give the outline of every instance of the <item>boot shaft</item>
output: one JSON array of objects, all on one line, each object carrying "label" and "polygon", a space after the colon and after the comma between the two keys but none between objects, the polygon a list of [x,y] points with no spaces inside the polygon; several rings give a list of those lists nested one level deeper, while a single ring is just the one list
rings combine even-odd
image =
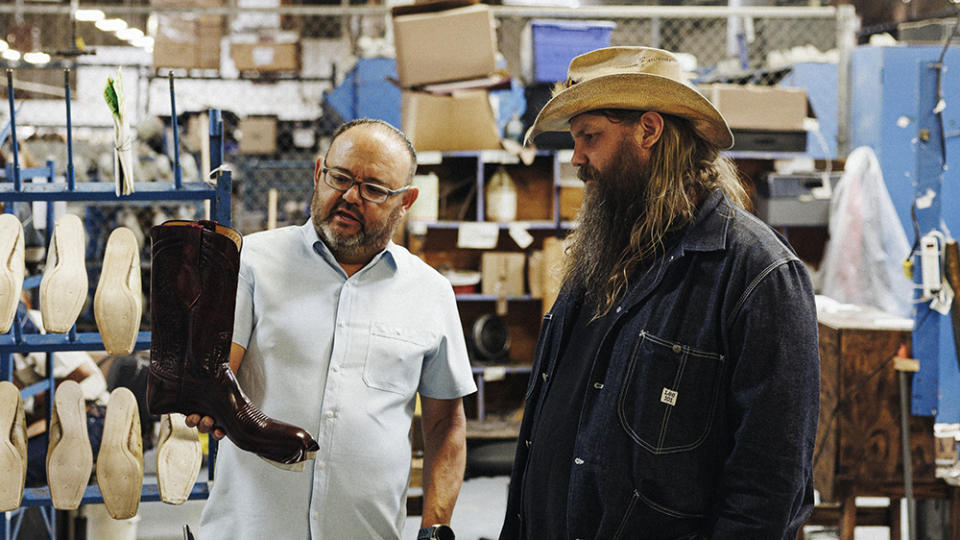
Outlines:
[{"label": "boot shaft", "polygon": [[198,222],[184,221],[169,221],[151,229],[152,248],[151,295],[151,370],[170,376],[204,377],[215,373],[217,365],[228,362],[232,337],[241,241],[241,234],[231,229],[206,220]]}]

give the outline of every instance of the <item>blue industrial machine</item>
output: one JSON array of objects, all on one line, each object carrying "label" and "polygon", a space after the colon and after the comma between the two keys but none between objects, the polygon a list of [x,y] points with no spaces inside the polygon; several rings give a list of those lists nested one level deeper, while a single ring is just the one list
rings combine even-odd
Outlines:
[{"label": "blue industrial machine", "polygon": [[[880,162],[889,193],[909,239],[926,239],[930,245],[927,250],[919,240],[912,254],[902,254],[914,262],[915,300],[913,340],[913,356],[920,361],[920,369],[913,378],[911,412],[916,415],[935,416],[937,423],[960,423],[960,370],[949,315],[932,309],[929,301],[919,301],[924,293],[924,273],[928,276],[942,264],[944,239],[960,234],[960,82],[960,49],[937,46],[898,46],[884,47],[862,46],[854,51],[851,61],[851,147],[868,146],[874,150]],[[921,259],[921,250],[930,255]],[[938,84],[942,91],[942,102],[938,91]]]}]

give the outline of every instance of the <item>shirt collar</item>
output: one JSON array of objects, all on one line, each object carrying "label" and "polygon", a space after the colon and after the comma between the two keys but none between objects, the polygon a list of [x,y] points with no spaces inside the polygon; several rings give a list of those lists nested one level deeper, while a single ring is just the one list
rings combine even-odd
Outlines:
[{"label": "shirt collar", "polygon": [[683,235],[679,246],[682,251],[713,251],[725,248],[729,223],[735,212],[746,210],[731,205],[721,189],[717,189],[707,196],[699,205],[694,216],[694,222]]},{"label": "shirt collar", "polygon": [[[327,245],[321,240],[313,224],[312,219],[308,219],[306,223],[301,227],[305,243],[316,253],[322,257],[327,264],[339,271],[342,272],[342,269]],[[383,261],[392,272],[397,272],[399,258],[397,255],[399,247],[390,240],[387,245],[386,248],[374,256],[371,260],[360,272],[377,265]]]}]

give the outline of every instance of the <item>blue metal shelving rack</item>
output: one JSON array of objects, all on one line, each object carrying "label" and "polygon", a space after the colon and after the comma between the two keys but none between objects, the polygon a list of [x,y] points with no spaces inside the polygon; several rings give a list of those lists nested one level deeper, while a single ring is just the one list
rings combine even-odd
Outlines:
[{"label": "blue metal shelving rack", "polygon": [[[223,126],[219,109],[210,111],[211,163],[215,184],[211,186],[205,182],[183,182],[179,160],[179,139],[177,127],[173,75],[170,75],[171,115],[173,125],[175,153],[173,182],[135,182],[135,191],[128,195],[116,196],[113,182],[76,183],[74,178],[69,78],[69,71],[65,73],[67,144],[68,162],[65,183],[53,183],[55,175],[54,163],[49,161],[41,168],[23,169],[19,167],[14,99],[13,70],[6,70],[10,113],[9,129],[13,160],[6,170],[6,182],[0,182],[0,202],[4,203],[6,212],[12,213],[18,202],[45,201],[90,202],[107,201],[121,204],[125,203],[161,201],[210,201],[210,217],[225,226],[231,225],[231,174],[221,168],[223,156]],[[102,340],[97,332],[77,332],[75,326],[66,334],[23,334],[23,322],[18,315],[9,333],[0,336],[0,380],[11,380],[13,371],[13,353],[46,353],[46,379],[22,390],[21,395],[26,398],[48,390],[53,403],[53,353],[63,351],[104,350]],[[40,506],[50,538],[56,538],[56,522],[48,487],[25,488],[21,509],[0,515],[0,540],[14,539],[18,536],[22,511],[29,506]],[[86,488],[81,504],[101,504],[103,500],[98,487],[92,484]],[[157,484],[146,484],[142,487],[141,502],[161,501]],[[208,482],[201,481],[194,484],[189,499],[206,499],[209,494]],[[134,350],[145,350],[150,348],[150,332],[139,332]],[[53,205],[47,205],[47,226],[46,244],[49,245],[53,219]],[[211,439],[208,480],[212,480],[216,444]],[[39,286],[40,275],[25,278],[24,289]],[[23,183],[22,179],[47,178],[47,183]],[[48,406],[47,419],[49,426],[50,410]]]}]

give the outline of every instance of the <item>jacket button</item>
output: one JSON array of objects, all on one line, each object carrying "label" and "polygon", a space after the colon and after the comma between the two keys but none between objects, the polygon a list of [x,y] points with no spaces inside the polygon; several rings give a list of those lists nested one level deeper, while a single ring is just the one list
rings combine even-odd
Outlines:
[{"label": "jacket button", "polygon": [[598,389],[602,389],[604,386],[603,384],[599,382],[595,382],[593,385],[594,388],[600,390]]},{"label": "jacket button", "polygon": [[682,346],[678,344],[674,344],[672,348],[673,352],[677,353],[679,354],[682,350]]},{"label": "jacket button", "polygon": [[573,461],[578,465],[582,465],[584,462],[584,460],[578,457]]}]

